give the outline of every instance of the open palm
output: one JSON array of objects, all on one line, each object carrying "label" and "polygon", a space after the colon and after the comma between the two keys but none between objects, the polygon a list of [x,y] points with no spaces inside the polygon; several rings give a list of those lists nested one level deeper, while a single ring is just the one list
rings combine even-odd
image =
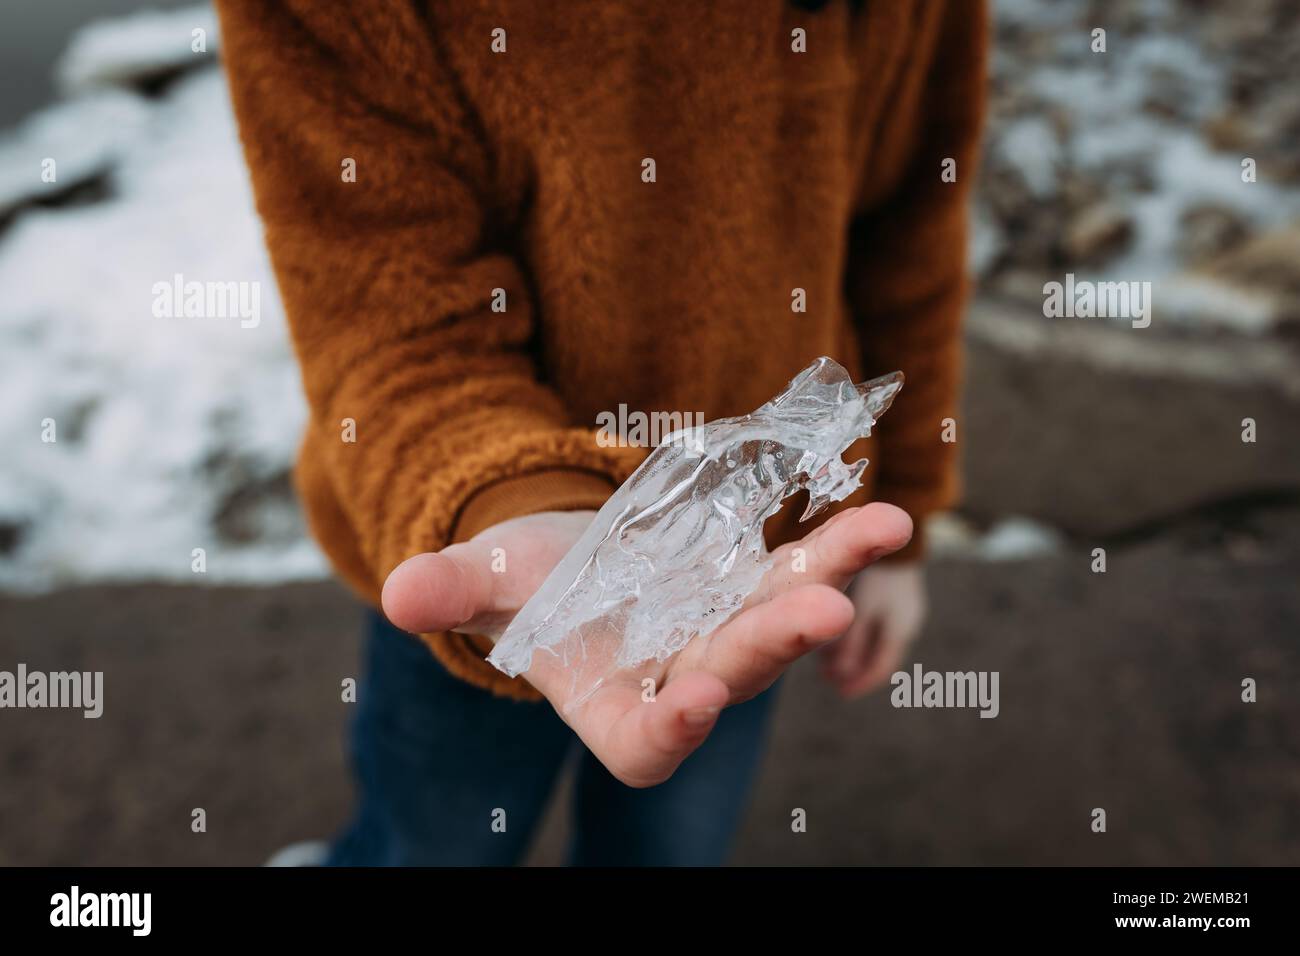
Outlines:
[{"label": "open palm", "polygon": [[[770,686],[795,659],[839,637],[853,621],[854,605],[841,591],[861,569],[908,543],[912,528],[907,514],[891,505],[877,503],[844,511],[800,540],[775,550],[771,568],[740,612],[704,639],[693,640],[673,658],[610,674],[596,691],[579,702],[574,696],[572,676],[555,654],[537,653],[524,677],[537,688],[610,772],[627,785],[641,787],[661,783],[706,739],[723,707],[749,699]],[[392,571],[383,590],[383,608],[393,624],[416,633],[450,630],[499,636],[589,524],[594,512],[542,512],[494,525],[470,541],[409,559]],[[493,572],[494,553],[507,555],[507,572]],[[647,677],[653,682],[654,696],[645,694]]]}]

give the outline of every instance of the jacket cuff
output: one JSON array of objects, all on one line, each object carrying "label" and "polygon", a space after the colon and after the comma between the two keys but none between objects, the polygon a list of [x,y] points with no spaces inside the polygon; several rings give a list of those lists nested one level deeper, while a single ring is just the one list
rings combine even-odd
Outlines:
[{"label": "jacket cuff", "polygon": [[587,471],[556,468],[508,478],[489,484],[475,493],[465,505],[455,523],[452,538],[452,543],[467,541],[485,529],[508,519],[546,511],[598,510],[613,493],[615,486],[605,475]]}]

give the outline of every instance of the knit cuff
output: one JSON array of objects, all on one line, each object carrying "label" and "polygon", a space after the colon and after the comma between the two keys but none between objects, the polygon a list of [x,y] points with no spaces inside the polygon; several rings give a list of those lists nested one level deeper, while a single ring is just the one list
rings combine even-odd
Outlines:
[{"label": "knit cuff", "polygon": [[452,542],[467,541],[487,528],[511,518],[548,511],[598,510],[612,494],[616,487],[604,475],[576,469],[550,469],[500,480],[481,489],[465,504],[455,524]]}]

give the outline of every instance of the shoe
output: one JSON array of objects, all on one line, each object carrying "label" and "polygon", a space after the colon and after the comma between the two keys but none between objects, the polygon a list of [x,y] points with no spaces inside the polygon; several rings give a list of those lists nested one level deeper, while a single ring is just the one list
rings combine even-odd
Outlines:
[{"label": "shoe", "polygon": [[287,846],[274,853],[263,865],[267,867],[318,867],[324,864],[329,848],[327,842],[316,840],[299,842]]}]

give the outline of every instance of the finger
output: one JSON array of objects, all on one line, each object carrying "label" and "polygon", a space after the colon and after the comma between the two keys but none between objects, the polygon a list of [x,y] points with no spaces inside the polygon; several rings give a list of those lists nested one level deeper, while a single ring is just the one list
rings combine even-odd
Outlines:
[{"label": "finger", "polygon": [[833,674],[844,671],[849,661],[862,658],[873,635],[873,620],[876,615],[867,598],[864,576],[860,575],[844,590],[856,606],[854,621],[843,636],[822,648],[820,652],[822,676],[833,681]]},{"label": "finger", "polygon": [[841,661],[852,652],[853,645],[861,641],[863,636],[856,622],[844,635],[821,648],[819,652],[820,667],[823,674],[828,675],[836,671],[841,665]]},{"label": "finger", "polygon": [[876,502],[855,510],[842,521],[826,527],[825,531],[811,542],[808,571],[841,588],[867,566],[906,545],[912,536],[912,522],[907,513],[892,505]]},{"label": "finger", "polygon": [[838,512],[829,518],[819,524],[811,531],[802,537],[804,541],[808,541],[820,535],[830,528],[847,519],[853,514],[861,510],[861,506],[853,506]]},{"label": "finger", "polygon": [[835,682],[846,680],[860,673],[872,656],[875,644],[879,641],[881,633],[879,623],[874,617],[865,615],[859,612],[853,624],[844,637],[827,646],[823,651],[822,670],[824,677]]},{"label": "finger", "polygon": [[[760,593],[769,598],[792,588],[813,583],[825,583],[837,588],[844,588],[856,574],[877,560],[903,547],[912,537],[912,522],[907,513],[892,505],[876,502],[844,514],[839,521],[830,522],[817,532],[796,543],[782,547],[765,579]],[[796,549],[802,549],[801,561],[795,561]]]},{"label": "finger", "polygon": [[860,611],[855,611],[854,620],[842,636],[820,648],[819,657],[823,670],[832,669],[839,666],[840,662],[858,652],[867,635],[869,618]]},{"label": "finger", "polygon": [[855,697],[875,688],[888,679],[907,656],[909,646],[918,637],[925,615],[925,606],[923,601],[900,613],[874,614],[875,625],[872,636],[861,659],[834,675],[837,690],[846,697]]},{"label": "finger", "polygon": [[[670,680],[652,701],[644,701],[637,695],[635,703],[611,724],[598,746],[592,748],[596,755],[621,782],[632,787],[648,787],[667,780],[687,756],[707,738],[729,698],[728,687],[714,675],[695,671]],[[600,720],[600,709],[590,711],[591,719]]]},{"label": "finger", "polygon": [[859,697],[885,683],[898,669],[905,658],[908,646],[907,642],[879,641],[871,657],[861,671],[853,677],[837,684],[837,691],[847,699]]},{"label": "finger", "polygon": [[468,542],[449,546],[438,553],[424,553],[406,560],[390,573],[384,584],[381,601],[384,612],[393,624],[411,633],[428,633],[452,629],[470,623],[474,616],[491,605],[494,577],[491,573],[489,557],[480,545]]},{"label": "finger", "polygon": [[699,667],[719,677],[731,690],[732,698],[752,696],[769,686],[794,660],[834,639],[852,624],[854,609],[852,603],[842,592],[825,585],[809,585],[782,594],[773,599],[748,609],[718,631],[707,645]]}]

